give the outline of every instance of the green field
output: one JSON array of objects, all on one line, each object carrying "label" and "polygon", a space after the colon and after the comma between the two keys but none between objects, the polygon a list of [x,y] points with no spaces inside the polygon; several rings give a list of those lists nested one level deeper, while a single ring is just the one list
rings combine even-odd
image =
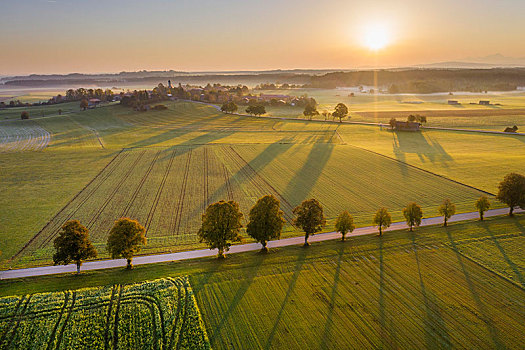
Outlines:
[{"label": "green field", "polygon": [[[458,93],[452,96],[444,94],[413,95],[409,94],[395,95],[381,94],[373,95],[356,93],[355,97],[349,97],[350,90],[335,89],[331,90],[317,89],[292,89],[290,90],[266,90],[260,92],[270,94],[307,95],[315,98],[319,104],[318,109],[320,113],[324,111],[332,112],[336,104],[340,102],[345,103],[349,109],[350,121],[357,122],[363,122],[388,123],[393,116],[399,120],[405,120],[409,114],[421,114],[427,116],[429,126],[503,131],[507,127],[517,125],[521,131],[525,130],[525,92],[478,94],[466,94]],[[303,118],[303,108],[286,106],[278,107],[267,106],[267,115],[280,117]],[[479,100],[488,100],[494,105],[488,106],[482,106],[478,104]],[[462,105],[454,106],[448,104],[448,100],[456,100]],[[325,120],[321,114],[313,119],[319,120]]]},{"label": "green field", "polygon": [[171,278],[129,285],[118,285],[52,293],[33,294],[0,299],[0,348],[5,349],[34,349],[39,348],[74,349],[136,349],[141,348],[164,349],[210,349],[209,343],[192,290],[186,277]]},{"label": "green field", "polygon": [[[188,275],[212,346],[217,349],[240,348],[266,349],[273,348],[299,349],[308,348],[473,348],[480,349],[503,348],[521,348],[525,315],[525,284],[523,280],[523,255],[519,250],[525,234],[525,216],[519,215],[513,218],[491,218],[483,222],[476,221],[453,224],[447,228],[437,227],[420,228],[413,233],[405,231],[390,232],[381,238],[371,235],[350,238],[346,243],[336,242],[314,243],[310,248],[292,247],[273,249],[270,254],[246,253],[231,255],[224,261],[208,258],[162,264],[136,266],[132,272],[116,269],[84,273],[80,276],[64,275],[0,282],[0,295],[9,295],[70,290],[81,287],[133,283],[168,276],[175,277]],[[480,264],[475,257],[496,262],[492,265]]]},{"label": "green field", "polygon": [[186,102],[170,102],[166,111],[141,113],[116,105],[110,105],[87,111],[22,121],[7,121],[0,125],[0,163],[2,167],[2,193],[0,200],[3,224],[0,228],[0,268],[49,264],[52,253],[52,242],[60,226],[68,219],[78,219],[88,227],[101,256],[106,258],[105,243],[112,222],[123,215],[136,218],[147,227],[149,242],[143,253],[178,251],[200,247],[196,237],[202,212],[208,204],[221,199],[233,199],[239,202],[245,215],[258,198],[269,193],[279,198],[287,221],[283,237],[301,234],[292,224],[292,209],[304,199],[315,197],[323,204],[328,220],[327,232],[333,230],[333,220],[341,210],[350,210],[359,226],[368,226],[376,209],[386,205],[396,221],[402,220],[402,209],[410,200],[422,204],[425,216],[436,216],[439,203],[448,196],[455,202],[460,212],[472,211],[474,201],[484,192],[495,193],[499,182],[508,171],[525,172],[525,139],[519,136],[495,135],[441,131],[426,131],[419,133],[395,133],[373,126],[282,120],[225,115],[206,105]]}]

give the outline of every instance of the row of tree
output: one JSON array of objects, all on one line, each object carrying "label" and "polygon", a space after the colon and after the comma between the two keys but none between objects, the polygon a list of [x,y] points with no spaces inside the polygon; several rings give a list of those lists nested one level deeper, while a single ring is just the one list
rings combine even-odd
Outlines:
[{"label": "row of tree", "polygon": [[[208,206],[202,217],[202,225],[198,232],[199,241],[206,243],[210,249],[218,249],[218,258],[222,258],[233,242],[242,240],[240,233],[242,226],[243,215],[236,201],[220,201]],[[285,221],[279,200],[272,195],[266,195],[258,200],[249,213],[246,233],[256,241],[262,245],[262,251],[266,252],[268,241],[280,238]],[[88,231],[78,220],[72,220],[63,225],[60,234],[54,241],[56,252],[53,258],[55,264],[68,264],[72,261],[76,263],[78,273],[83,260],[97,257],[97,252],[89,240]],[[146,244],[145,229],[135,220],[123,218],[116,221],[110,232],[107,243],[107,249],[112,258],[127,258],[127,268],[131,268],[133,256],[141,250],[141,246]],[[322,230],[326,223],[322,205],[315,199],[307,199],[293,210],[294,217],[293,224],[303,230],[305,234],[304,246],[309,246],[308,240],[310,236]],[[514,208],[518,206],[525,209],[525,176],[511,172],[499,185],[499,189],[496,199],[510,206],[509,215],[513,215]],[[410,231],[421,224],[423,216],[422,208],[416,202],[411,202],[402,211]],[[335,220],[335,230],[341,234],[343,242],[347,234],[355,229],[354,219],[348,211],[342,211]],[[383,231],[391,226],[392,218],[387,209],[382,207],[376,213],[373,219],[374,225],[378,227],[380,237]],[[444,219],[443,226],[447,226],[449,219],[456,213],[456,207],[449,199],[445,199],[437,210]],[[486,196],[482,196],[474,203],[482,221],[484,214],[490,207],[490,202]]]}]

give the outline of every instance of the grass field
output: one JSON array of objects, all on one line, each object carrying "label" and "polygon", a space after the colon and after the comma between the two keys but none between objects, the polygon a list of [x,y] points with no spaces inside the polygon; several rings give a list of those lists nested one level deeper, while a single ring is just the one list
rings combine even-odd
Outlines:
[{"label": "grass field", "polygon": [[[350,90],[297,89],[289,90],[261,91],[265,93],[270,93],[296,95],[306,94],[316,99],[319,104],[318,111],[332,111],[337,103],[344,102],[349,108],[350,121],[359,122],[365,122],[388,123],[393,116],[399,120],[405,120],[409,114],[421,114],[427,116],[428,120],[427,126],[477,129],[503,131],[507,127],[517,125],[521,130],[525,129],[525,93],[521,92],[478,94],[463,94],[459,93],[452,96],[445,94],[413,95],[409,94],[395,95],[382,94],[374,95],[356,93],[356,97],[349,97]],[[272,107],[267,107],[268,115],[282,117],[303,118],[303,108],[286,106],[282,107]],[[481,106],[477,104],[480,100],[490,100],[493,106]],[[450,99],[458,101],[462,105],[452,106],[447,103]],[[321,115],[313,119],[324,120],[324,116]]]},{"label": "grass field", "polygon": [[[525,216],[518,215],[513,218],[491,218],[483,222],[454,223],[447,228],[437,227],[420,228],[413,233],[405,231],[390,232],[382,238],[373,235],[350,238],[346,243],[336,242],[315,243],[310,248],[290,247],[275,249],[269,254],[246,253],[231,255],[224,262],[213,258],[136,267],[132,272],[118,269],[84,273],[80,276],[64,275],[0,282],[0,296],[43,292],[57,292],[81,287],[131,283],[169,276],[174,277],[190,275],[190,280],[212,347],[217,349],[236,348],[285,348],[290,349],[315,348],[472,348],[481,349],[521,347],[525,312],[525,283],[518,281],[523,272],[523,259],[519,251],[525,232]],[[490,260],[498,262],[491,265],[479,264],[473,256],[488,260],[484,250],[491,251]],[[521,266],[514,275],[514,265]],[[501,249],[490,249],[495,245]]]},{"label": "grass field", "polygon": [[[444,197],[451,197],[461,212],[472,211],[474,201],[484,191],[495,193],[498,182],[510,171],[525,172],[525,142],[518,136],[491,135],[437,131],[425,131],[421,133],[395,133],[372,126],[316,123],[225,115],[206,105],[183,102],[169,102],[167,111],[140,113],[115,105],[59,116],[4,122],[2,132],[21,130],[19,140],[1,143],[5,152],[0,153],[3,193],[1,197],[3,225],[0,229],[1,268],[50,263],[52,241],[63,222],[74,217],[87,225],[102,257],[106,256],[104,245],[112,221],[124,215],[139,219],[148,229],[149,243],[144,253],[174,251],[201,247],[196,238],[201,213],[208,204],[221,199],[233,199],[239,202],[245,215],[260,196],[271,193],[280,198],[287,222],[283,237],[301,233],[291,225],[293,208],[306,198],[317,197],[324,206],[328,220],[327,231],[331,231],[334,219],[341,210],[350,210],[359,226],[368,226],[375,211],[381,206],[387,206],[395,220],[402,220],[402,208],[413,199],[422,205],[426,216],[437,216],[437,207]],[[31,138],[33,130],[42,130],[50,135],[36,153],[30,145],[39,143]]]},{"label": "grass field", "polygon": [[210,349],[209,343],[192,290],[186,277],[171,278],[129,285],[118,285],[52,293],[33,294],[0,299],[0,348],[5,349],[33,349],[37,348],[70,349],[76,348],[93,349],[137,349],[141,348],[162,349]]}]

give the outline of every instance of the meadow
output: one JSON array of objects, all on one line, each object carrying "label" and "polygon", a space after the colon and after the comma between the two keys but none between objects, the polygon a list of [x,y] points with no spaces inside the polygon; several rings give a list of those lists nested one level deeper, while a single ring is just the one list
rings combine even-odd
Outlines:
[{"label": "meadow", "polygon": [[[302,234],[292,223],[292,209],[303,200],[312,197],[320,199],[329,222],[324,231],[331,231],[335,217],[343,210],[350,210],[359,226],[369,226],[376,209],[386,205],[396,222],[402,220],[402,209],[409,201],[418,201],[427,217],[437,215],[437,206],[447,196],[456,203],[459,212],[474,211],[474,202],[482,193],[491,196],[496,193],[498,183],[508,171],[525,172],[525,143],[520,136],[494,135],[430,130],[419,133],[395,133],[379,127],[225,115],[208,105],[185,102],[169,102],[167,111],[141,113],[116,105],[108,105],[92,110],[23,121],[6,121],[2,130],[13,142],[5,142],[0,157],[3,173],[2,218],[0,267],[7,268],[51,263],[52,242],[62,224],[69,219],[78,219],[88,227],[101,257],[106,257],[105,242],[113,221],[123,215],[136,218],[147,227],[149,244],[142,253],[177,251],[203,247],[196,239],[201,214],[208,204],[221,199],[238,200],[245,215],[258,198],[270,192],[280,199],[287,223],[282,237]],[[37,152],[27,147],[32,133],[12,138],[11,131],[43,130],[50,135]],[[502,205],[493,201],[493,208]]]},{"label": "meadow", "polygon": [[138,284],[109,286],[51,293],[40,293],[0,299],[0,348],[5,349],[31,349],[40,348],[67,349],[78,348],[101,349],[136,349],[141,348],[164,349],[209,349],[210,347],[193,293],[186,277],[162,279]]},{"label": "meadow", "polygon": [[[525,284],[523,280],[523,258],[519,251],[525,232],[525,216],[518,215],[513,218],[491,218],[486,220],[452,224],[448,227],[422,227],[413,232],[393,231],[380,238],[374,235],[351,237],[344,244],[338,241],[315,243],[308,249],[299,246],[273,249],[267,254],[250,252],[232,255],[222,261],[212,258],[197,259],[189,261],[137,266],[131,273],[122,269],[85,272],[79,276],[63,275],[0,282],[0,295],[55,292],[80,288],[132,283],[164,277],[176,278],[188,275],[212,347],[217,349],[238,348],[270,349],[277,348],[297,349],[308,348],[472,348],[481,349],[521,347],[525,312]],[[491,265],[480,263],[478,259],[496,262]]]}]

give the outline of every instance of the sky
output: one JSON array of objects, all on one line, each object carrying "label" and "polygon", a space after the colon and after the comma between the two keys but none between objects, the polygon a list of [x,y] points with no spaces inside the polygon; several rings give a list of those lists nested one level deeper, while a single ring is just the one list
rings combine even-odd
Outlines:
[{"label": "sky", "polygon": [[147,70],[206,71],[286,69],[350,69],[366,67],[394,67],[455,60],[497,54],[512,57],[525,57],[524,0],[395,0],[258,0],[139,0],[0,0],[0,75],[67,73],[75,72],[94,73]]}]

